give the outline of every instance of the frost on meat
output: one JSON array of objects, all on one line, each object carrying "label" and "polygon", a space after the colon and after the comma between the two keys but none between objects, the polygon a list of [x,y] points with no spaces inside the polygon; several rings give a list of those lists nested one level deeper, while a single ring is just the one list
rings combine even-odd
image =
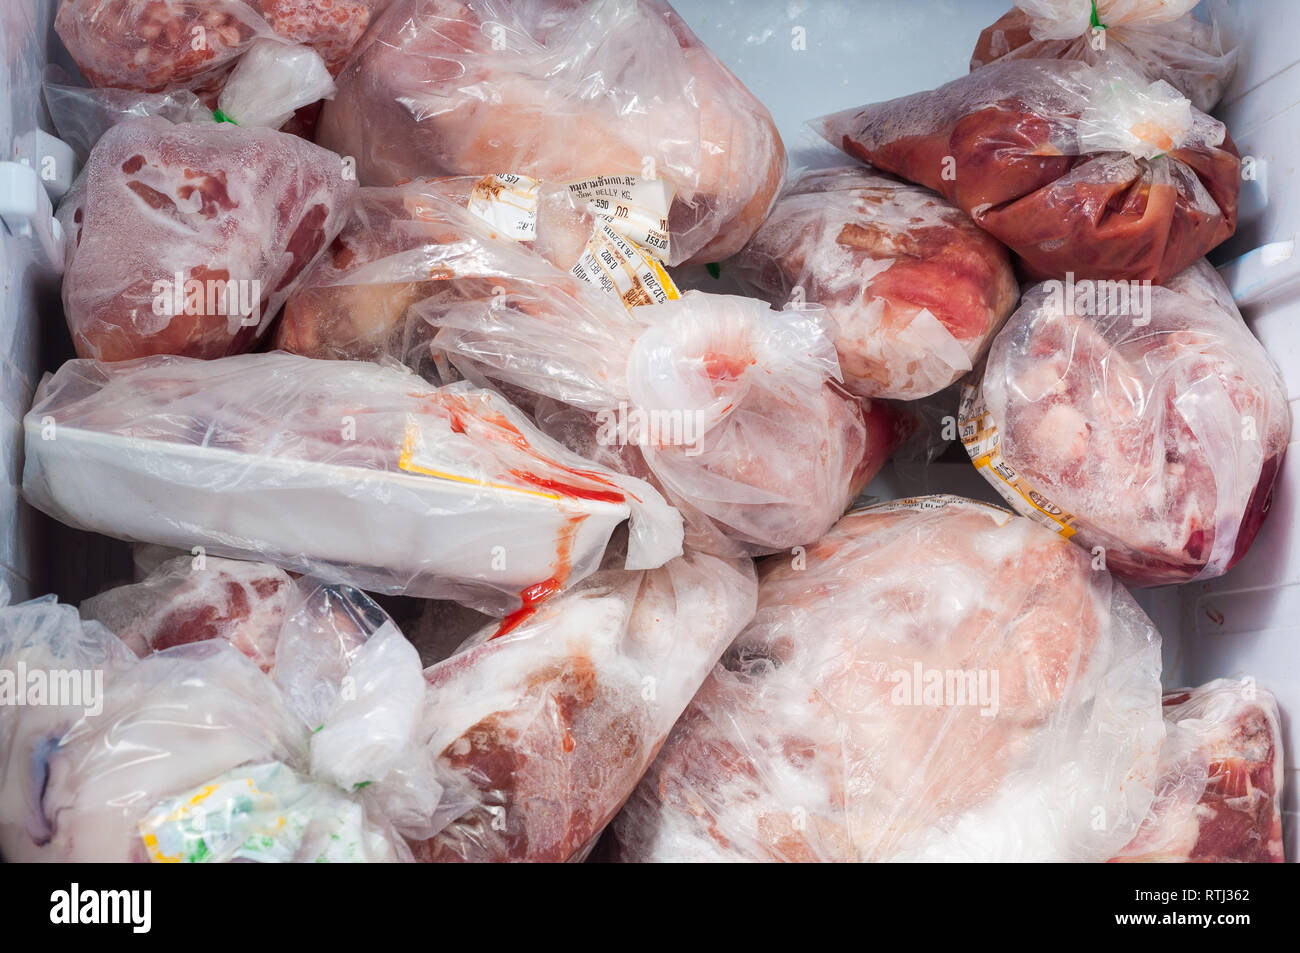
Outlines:
[{"label": "frost on meat", "polygon": [[851,513],[806,552],[806,566],[780,555],[761,564],[758,613],[716,666],[614,825],[620,858],[633,861],[1105,860],[1131,839],[1148,808],[1160,740],[1159,636],[1123,588],[1090,567],[1085,554],[1030,521],[991,507],[949,497],[928,497]]},{"label": "frost on meat", "polygon": [[1018,290],[1005,248],[938,195],[866,169],[844,168],[809,173],[784,194],[739,258],[741,276],[775,307],[807,302],[825,305],[836,325],[836,345],[847,388],[865,397],[916,399],[940,391],[970,370],[1015,304]]},{"label": "frost on meat", "polygon": [[664,180],[676,190],[667,215],[672,263],[719,260],[739,250],[767,213],[784,173],[785,153],[769,114],[662,0],[500,3],[495,0],[397,0],[370,31],[338,79],[338,95],[323,108],[319,142],[357,160],[358,177],[364,185],[389,185],[420,176],[514,172],[560,185],[614,174]]},{"label": "frost on meat", "polygon": [[1167,735],[1161,754],[1160,775],[1152,807],[1137,836],[1113,860],[1128,862],[1283,862],[1281,802],[1284,773],[1279,710],[1272,695],[1249,680],[1218,679],[1198,688],[1170,692],[1163,696]]},{"label": "frost on meat", "polygon": [[756,594],[751,565],[691,553],[650,572],[603,571],[512,627],[492,625],[474,637],[451,658],[425,671],[431,690],[432,747],[440,753],[441,763],[475,793],[473,806],[434,838],[413,845],[417,861],[560,861],[581,859],[638,781],[672,725],[726,645],[752,615]]},{"label": "frost on meat", "polygon": [[313,47],[336,73],[369,24],[373,3],[366,0],[126,0],[62,0],[54,26],[86,79],[93,85],[156,92],[182,87],[211,89],[222,82],[229,67],[259,37],[275,37]]},{"label": "frost on meat", "polygon": [[992,345],[981,384],[967,386],[963,424],[970,424],[967,446],[978,463],[987,462],[991,439],[998,442],[997,452],[1023,483],[1008,483],[1004,470],[985,464],[980,471],[1023,513],[1043,517],[1093,553],[1104,552],[1107,567],[1130,585],[1151,586],[1222,575],[1246,554],[1268,511],[1289,438],[1290,416],[1285,388],[1277,368],[1243,322],[1223,282],[1209,264],[1202,260],[1164,286],[1134,289],[1127,305],[1100,284],[1042,284],[1031,289]]},{"label": "frost on meat", "polygon": [[250,349],[265,332],[304,269],[342,228],[346,206],[357,186],[344,178],[340,158],[296,137],[270,130],[206,123],[173,124],[161,119],[136,119],[113,127],[97,143],[81,179],[58,210],[68,249],[62,299],[78,355],[112,362],[159,353],[212,359]]}]

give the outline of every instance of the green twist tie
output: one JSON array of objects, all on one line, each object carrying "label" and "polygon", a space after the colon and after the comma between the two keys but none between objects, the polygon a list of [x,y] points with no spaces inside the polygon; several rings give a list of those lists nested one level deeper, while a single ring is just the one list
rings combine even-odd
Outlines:
[{"label": "green twist tie", "polygon": [[213,113],[214,118],[217,123],[229,123],[233,125],[238,125],[238,123],[232,118],[226,114],[219,108],[216,108]]},{"label": "green twist tie", "polygon": [[1091,0],[1091,24],[1093,28],[1103,30],[1107,28],[1105,24],[1101,22],[1098,11],[1096,0]]}]

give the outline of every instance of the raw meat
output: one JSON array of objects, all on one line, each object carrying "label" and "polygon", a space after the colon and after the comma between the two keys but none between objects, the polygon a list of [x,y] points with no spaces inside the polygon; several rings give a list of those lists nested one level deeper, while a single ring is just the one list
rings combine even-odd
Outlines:
[{"label": "raw meat", "polygon": [[417,861],[561,861],[581,859],[638,781],[672,725],[721,653],[753,613],[756,587],[751,564],[691,553],[650,572],[603,571],[534,613],[485,628],[449,659],[425,671],[431,690],[431,742],[448,774],[458,775],[474,794],[472,808],[430,840],[412,844]]},{"label": "raw meat", "polygon": [[497,0],[396,0],[369,32],[338,79],[338,95],[324,107],[319,128],[319,143],[354,159],[363,185],[394,185],[408,178],[458,174],[519,173],[557,186],[630,175],[651,192],[656,182],[667,186],[669,200],[640,201],[632,213],[650,232],[667,232],[669,247],[656,256],[671,263],[716,261],[738,251],[767,213],[784,175],[785,152],[768,112],[722,65],[663,0],[570,0],[503,3]]},{"label": "raw meat", "polygon": [[274,38],[313,47],[336,73],[369,24],[372,8],[382,5],[366,0],[124,0],[63,0],[53,25],[87,80],[93,85],[157,92],[182,87],[208,89],[219,86],[232,64],[259,38]]},{"label": "raw meat", "polygon": [[462,384],[435,389],[411,374],[362,362],[318,361],[277,352],[204,361],[164,356],[112,364],[73,360],[44,382],[29,415],[24,494],[28,501],[68,524],[133,540],[268,560],[284,568],[379,591],[431,598],[458,598],[502,612],[518,607],[522,593],[552,592],[594,571],[611,532],[631,515],[630,568],[652,568],[681,553],[681,518],[649,485],[579,459],[542,434],[500,396]]},{"label": "raw meat", "polygon": [[1109,58],[1117,59],[1152,80],[1166,80],[1188,98],[1197,109],[1207,113],[1217,105],[1236,67],[1237,49],[1229,45],[1216,19],[1204,24],[1191,14],[1200,0],[1099,0],[1092,6],[1072,0],[1014,0],[1014,7],[980,34],[969,66],[972,70],[1007,59],[1051,59],[1080,60],[1093,63]]},{"label": "raw meat", "polygon": [[808,173],[784,193],[738,260],[740,278],[775,307],[806,302],[824,305],[837,326],[836,345],[846,387],[864,397],[918,399],[939,391],[970,371],[1015,304],[1019,291],[1004,247],[972,223],[968,216],[932,192],[862,168],[840,168]]},{"label": "raw meat", "polygon": [[68,253],[62,293],[68,323],[78,355],[112,362],[159,353],[210,359],[250,349],[266,331],[301,274],[341,229],[356,183],[346,180],[340,158],[296,137],[270,130],[211,123],[172,123],[160,118],[131,120],[112,127],[99,139],[83,175],[58,210]]},{"label": "raw meat", "polygon": [[1104,572],[1093,572],[1085,555],[1032,522],[995,508],[952,497],[925,497],[851,512],[801,557],[775,556],[761,565],[757,615],[727,651],[670,735],[653,766],[614,823],[618,856],[626,861],[1106,860],[1133,837],[1150,804],[1161,737],[1159,636],[1128,594]]},{"label": "raw meat", "polygon": [[1162,752],[1155,801],[1137,836],[1113,860],[1128,862],[1283,862],[1281,802],[1284,773],[1279,711],[1274,697],[1250,680],[1219,679],[1197,688],[1169,692],[1163,697],[1167,736]]},{"label": "raw meat", "polygon": [[1286,390],[1277,368],[1243,322],[1224,284],[1204,259],[1161,288],[1082,282],[1074,286],[1049,282],[1031,289],[992,345],[982,379],[963,388],[962,438],[980,471],[1022,514],[1034,517],[1082,545],[1128,585],[1152,586],[1220,576],[1244,556],[1266,516],[1292,428]]},{"label": "raw meat", "polygon": [[171,558],[139,583],[114,588],[81,603],[81,618],[101,622],[141,657],[178,645],[220,638],[231,643],[266,673],[274,664],[276,643],[290,603],[293,581],[287,573],[273,565],[212,557],[182,556]]},{"label": "raw meat", "polygon": [[825,138],[851,155],[941,193],[1017,254],[1029,278],[1140,279],[1163,283],[1233,234],[1236,225],[1241,159],[1223,124],[1200,112],[1165,82],[1152,83],[1113,60],[1096,66],[1058,60],[1012,60],[982,68],[935,90],[840,113],[820,120]]},{"label": "raw meat", "polygon": [[910,422],[891,406],[854,397],[843,389],[828,319],[823,308],[776,312],[753,299],[688,292],[678,300],[626,309],[619,301],[554,266],[525,243],[507,239],[464,207],[464,182],[421,182],[396,189],[366,189],[341,237],[291,298],[275,344],[287,350],[328,358],[394,358],[430,377],[439,377],[447,360],[469,380],[491,379],[534,416],[540,426],[580,455],[656,484],[687,519],[690,546],[725,556],[776,551],[813,540],[832,524],[903,439]]},{"label": "raw meat", "polygon": [[[410,859],[395,824],[413,820],[408,779],[433,770],[419,726],[425,691],[417,654],[375,605],[360,594],[305,581],[295,584],[290,609],[280,622],[273,671],[265,674],[218,631],[138,658],[99,622],[83,622],[72,607],[57,605],[52,597],[0,609],[0,666],[33,685],[33,672],[44,673],[51,703],[0,705],[0,851],[8,861],[342,861]],[[261,635],[235,625],[223,631],[243,643]],[[175,609],[181,610],[191,595],[178,589]],[[425,782],[434,803],[440,794],[431,776]]]}]

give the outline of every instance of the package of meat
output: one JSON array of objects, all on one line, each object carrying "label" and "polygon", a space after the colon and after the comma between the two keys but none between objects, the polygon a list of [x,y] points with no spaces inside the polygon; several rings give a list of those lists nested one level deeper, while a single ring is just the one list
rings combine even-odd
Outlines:
[{"label": "package of meat", "polygon": [[575,203],[607,219],[667,263],[712,262],[734,254],[754,232],[771,205],[784,175],[785,152],[769,113],[661,0],[395,0],[369,31],[338,78],[338,95],[323,107],[318,142],[355,160],[362,185],[390,185],[421,176],[502,173],[523,176],[568,189]]},{"label": "package of meat", "polygon": [[[323,358],[372,359],[391,357],[435,380],[452,370],[475,382],[490,380],[533,415],[541,428],[584,457],[653,482],[688,519],[690,546],[719,555],[765,553],[810,541],[831,525],[900,443],[909,425],[905,416],[883,403],[860,400],[843,389],[828,318],[821,307],[776,312],[754,299],[687,292],[653,298],[641,283],[635,307],[552,263],[527,243],[509,238],[467,208],[465,180],[413,183],[394,189],[365,189],[339,239],[291,297],[274,341],[281,349]],[[545,419],[538,413],[546,400],[563,405]]]},{"label": "package of meat", "polygon": [[[51,598],[0,608],[0,663],[9,679],[0,688],[13,696],[0,709],[0,853],[8,861],[161,862],[389,861],[411,859],[395,820],[413,809],[407,779],[433,768],[421,724],[425,692],[417,654],[378,607],[361,594],[304,580],[292,585],[276,637],[277,655],[269,672],[245,655],[266,622],[255,613],[197,634],[183,621],[196,589],[220,590],[232,567],[215,564],[190,570],[208,578],[177,589],[173,618],[159,641],[171,647],[145,650],[141,658],[99,622],[80,620],[76,610]],[[246,576],[271,570],[250,565]],[[436,780],[429,791],[435,803],[439,797]],[[125,602],[111,592],[98,599]]]},{"label": "package of meat", "polygon": [[276,643],[293,594],[293,579],[284,570],[269,564],[211,557],[202,554],[173,556],[138,583],[114,587],[80,604],[81,618],[101,622],[140,657],[178,645],[223,637],[265,671],[270,671],[274,663]]},{"label": "package of meat", "polygon": [[1155,801],[1137,836],[1112,860],[1127,862],[1284,862],[1281,808],[1284,772],[1280,716],[1275,698],[1251,679],[1218,679],[1199,687],[1169,692],[1163,697],[1167,737],[1162,749]]},{"label": "package of meat", "polygon": [[581,859],[640,779],[671,727],[726,646],[753,614],[756,588],[752,563],[689,553],[653,571],[633,573],[615,569],[600,572],[542,608],[484,629],[445,661],[429,668],[431,748],[439,753],[441,765],[474,794],[471,807],[434,837],[411,845],[417,860],[435,862],[496,861],[564,861]]},{"label": "package of meat", "polygon": [[981,33],[970,62],[971,71],[992,63],[1015,59],[1063,59],[1094,63],[1109,59],[1117,60],[1152,81],[1164,80],[1189,99],[1196,108],[1207,113],[1217,105],[1236,67],[1237,53],[1216,18],[1204,23],[1191,14],[1201,0],[1099,0],[1091,5],[1073,0],[1013,0],[1014,7]]},{"label": "package of meat", "polygon": [[938,89],[843,112],[818,120],[823,136],[846,153],[941,193],[1017,254],[1027,277],[1037,280],[1064,277],[1166,281],[1235,232],[1241,162],[1224,125],[1201,112],[1165,81],[1151,82],[1114,60],[1095,65],[1064,60],[1012,60],[981,68]]},{"label": "package of meat", "polygon": [[43,382],[28,417],[23,496],[35,506],[73,526],[126,539],[272,562],[284,568],[376,591],[467,601],[501,613],[542,597],[594,571],[614,527],[632,519],[631,569],[656,567],[681,552],[681,518],[649,485],[584,461],[543,435],[500,395],[461,384],[439,389],[404,371],[361,362],[321,361],[276,352],[205,361],[163,356],[113,364],[73,360]]},{"label": "package of meat", "polygon": [[675,301],[635,309],[630,322],[570,323],[568,313],[455,308],[432,315],[438,304],[426,300],[418,309],[441,328],[433,342],[461,369],[564,404],[575,412],[537,416],[539,426],[584,457],[651,480],[685,517],[690,547],[725,556],[771,553],[815,540],[834,523],[907,435],[909,419],[888,405],[855,397],[842,387],[831,326],[823,308],[775,311],[755,299],[690,292]]},{"label": "package of meat", "polygon": [[267,329],[303,271],[337,234],[357,185],[347,179],[340,158],[299,138],[268,129],[240,128],[224,123],[172,123],[160,118],[127,121],[109,129],[98,142],[83,173],[58,210],[67,249],[62,301],[78,355],[111,362],[160,353],[210,359],[250,349]]},{"label": "package of meat", "polygon": [[1278,369],[1246,326],[1217,272],[1203,259],[1161,287],[1121,282],[1046,282],[1030,289],[991,347],[983,373],[963,386],[959,423],[963,443],[980,472],[1021,513],[1076,541],[1128,585],[1151,586],[1215,577],[1227,571],[1246,553],[1269,509],[1292,428],[1286,391]]},{"label": "package of meat", "polygon": [[53,26],[87,80],[95,86],[158,92],[182,87],[203,90],[219,88],[234,63],[260,39],[310,46],[336,74],[369,24],[372,9],[383,5],[375,0],[62,0]]},{"label": "package of meat", "polygon": [[968,216],[932,192],[861,167],[820,170],[802,176],[781,198],[736,262],[740,280],[775,307],[811,302],[825,306],[836,325],[836,347],[846,387],[864,397],[919,399],[943,389],[971,370],[1017,301],[1018,288],[1005,247],[974,225]]},{"label": "package of meat", "polygon": [[997,508],[952,497],[924,497],[853,511],[803,554],[774,556],[761,564],[757,614],[724,655],[673,730],[657,759],[613,825],[618,858],[627,861],[1104,861],[1132,839],[1148,810],[1161,740],[1159,635],[1123,588],[1090,566],[1086,555],[1040,526]]}]

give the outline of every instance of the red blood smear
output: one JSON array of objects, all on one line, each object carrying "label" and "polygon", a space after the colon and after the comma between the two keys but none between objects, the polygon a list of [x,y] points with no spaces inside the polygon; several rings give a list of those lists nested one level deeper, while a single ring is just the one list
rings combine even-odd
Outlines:
[{"label": "red blood smear", "polygon": [[572,550],[578,527],[586,518],[586,514],[569,516],[565,527],[557,541],[556,571],[550,578],[525,588],[520,593],[521,607],[505,617],[490,640],[501,637],[516,628],[533,615],[544,601],[559,592],[571,573]]},{"label": "red blood smear", "polygon": [[520,480],[533,486],[552,491],[574,498],[616,503],[623,503],[626,499],[623,493],[613,490],[591,489],[572,485],[536,475],[527,471],[511,469],[510,474]]}]

